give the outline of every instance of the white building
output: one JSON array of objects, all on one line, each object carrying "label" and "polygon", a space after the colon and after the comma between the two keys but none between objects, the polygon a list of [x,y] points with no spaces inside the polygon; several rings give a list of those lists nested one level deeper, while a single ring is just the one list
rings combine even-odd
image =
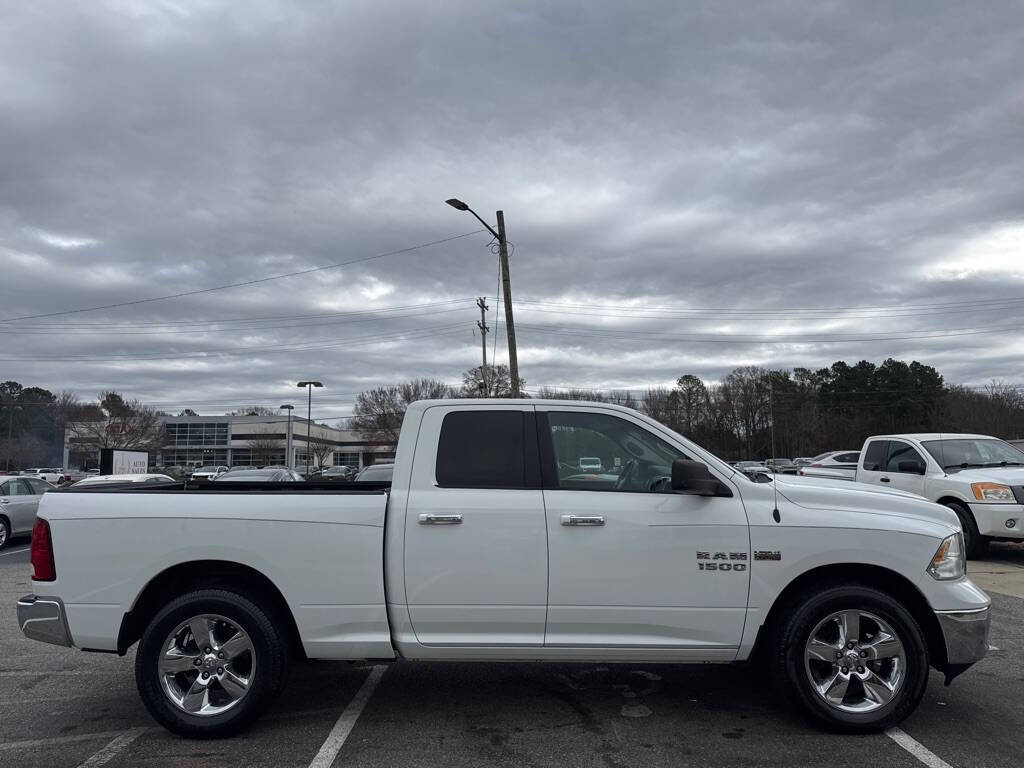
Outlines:
[{"label": "white building", "polygon": [[[344,465],[358,467],[394,460],[396,444],[386,441],[366,441],[359,432],[338,429],[297,417],[290,419],[291,438],[287,416],[226,416],[165,416],[166,440],[162,449],[150,453],[150,465],[159,467],[217,465],[231,466],[244,465]],[[64,467],[69,465],[69,452],[82,438],[76,437],[73,429],[69,429],[65,439]],[[290,446],[291,456],[286,455]]]}]

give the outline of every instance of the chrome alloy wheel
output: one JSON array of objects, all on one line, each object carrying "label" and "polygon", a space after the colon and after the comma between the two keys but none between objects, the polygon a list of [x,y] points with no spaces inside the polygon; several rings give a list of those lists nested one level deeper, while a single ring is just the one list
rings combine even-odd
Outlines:
[{"label": "chrome alloy wheel", "polygon": [[170,701],[179,709],[189,714],[203,716],[219,715],[237,705],[248,693],[252,686],[256,669],[256,657],[252,642],[247,633],[230,620],[220,615],[204,614],[183,622],[169,634],[162,645],[157,670],[162,689]]},{"label": "chrome alloy wheel", "polygon": [[810,634],[805,647],[805,670],[813,688],[819,697],[830,706],[845,713],[865,713],[874,711],[891,701],[905,681],[906,655],[901,641],[890,625],[874,614],[852,609],[833,613],[821,621]]}]

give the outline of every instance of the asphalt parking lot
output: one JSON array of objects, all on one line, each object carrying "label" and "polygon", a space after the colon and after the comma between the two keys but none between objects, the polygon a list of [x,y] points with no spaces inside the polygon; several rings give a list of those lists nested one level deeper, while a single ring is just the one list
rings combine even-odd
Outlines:
[{"label": "asphalt parking lot", "polygon": [[170,766],[445,766],[745,766],[1014,766],[1022,765],[1019,741],[1024,729],[1024,545],[994,545],[988,561],[971,564],[971,574],[991,593],[995,608],[989,656],[946,689],[935,672],[922,705],[896,732],[862,737],[838,736],[813,730],[777,699],[759,671],[745,666],[450,664],[397,663],[379,667],[315,661],[294,666],[287,690],[270,712],[245,735],[228,740],[199,742],[180,739],[155,726],[135,694],[132,659],[74,651],[27,641],[16,627],[14,602],[30,590],[27,541],[16,541],[0,554],[0,766],[36,767]]}]

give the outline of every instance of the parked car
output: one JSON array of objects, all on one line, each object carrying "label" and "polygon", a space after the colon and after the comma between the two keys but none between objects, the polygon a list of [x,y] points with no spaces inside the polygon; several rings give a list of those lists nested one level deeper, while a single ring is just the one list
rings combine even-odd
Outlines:
[{"label": "parked car", "polygon": [[370,465],[360,471],[353,481],[358,482],[391,482],[393,477],[395,466],[393,463],[382,463],[378,464]]},{"label": "parked car", "polygon": [[333,480],[350,481],[354,479],[357,473],[355,468],[343,465],[325,467],[318,477],[325,480]]},{"label": "parked car", "polygon": [[58,485],[65,482],[65,470],[61,468],[48,467],[50,468],[31,468],[22,470],[19,475],[26,476],[34,476],[53,485]]},{"label": "parked car", "polygon": [[601,473],[604,471],[602,459],[598,457],[579,457],[577,466],[580,473]]},{"label": "parked car", "polygon": [[0,479],[0,550],[6,545],[12,537],[31,533],[40,499],[47,491],[54,490],[55,486],[36,476],[5,476]]},{"label": "parked car", "polygon": [[[700,447],[634,410],[609,404],[539,400],[418,401],[407,408],[393,466],[393,490],[297,483],[287,491],[236,490],[219,481],[195,490],[174,485],[46,494],[42,500],[32,542],[32,593],[17,602],[18,625],[28,637],[60,645],[125,654],[134,643],[137,688],[153,718],[173,732],[190,737],[216,737],[239,731],[256,719],[281,691],[292,655],[331,659],[510,660],[725,663],[761,659],[812,722],[847,731],[877,731],[894,726],[913,712],[926,691],[930,665],[945,672],[947,684],[987,653],[990,599],[966,576],[961,528],[953,511],[906,493],[778,474],[771,484],[754,483]],[[622,470],[599,488],[576,491],[563,485],[582,446],[620,458]]]},{"label": "parked car", "polygon": [[108,485],[142,484],[165,483],[175,483],[179,482],[169,475],[158,473],[146,473],[144,474],[122,474],[100,475],[93,476],[82,479],[73,484],[71,488],[94,487]]},{"label": "parked car", "polygon": [[835,479],[853,481],[855,474],[860,453],[856,450],[826,452],[813,458],[810,464],[798,468],[798,475],[810,477],[826,477]]},{"label": "parked car", "polygon": [[968,559],[984,556],[991,540],[1024,540],[1024,452],[1002,440],[987,435],[945,433],[873,435],[865,441],[855,476],[856,481],[897,489],[921,496],[950,508],[958,517],[962,527]]},{"label": "parked car", "polygon": [[798,468],[801,467],[806,466],[812,463],[814,459],[810,457],[794,457],[793,462]]},{"label": "parked car", "polygon": [[798,469],[794,462],[788,458],[769,458],[764,461],[764,464],[776,473],[787,474],[797,474]]},{"label": "parked car", "polygon": [[286,468],[278,469],[266,469],[247,468],[240,470],[227,472],[215,478],[215,482],[304,482],[305,480],[298,472]]},{"label": "parked car", "polygon": [[214,480],[222,474],[228,471],[228,467],[224,466],[206,465],[198,468],[191,473],[190,480]]}]

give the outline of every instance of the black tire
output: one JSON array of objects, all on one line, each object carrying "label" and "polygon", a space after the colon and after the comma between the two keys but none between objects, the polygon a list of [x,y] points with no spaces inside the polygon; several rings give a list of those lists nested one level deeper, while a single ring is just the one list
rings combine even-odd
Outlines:
[{"label": "black tire", "polygon": [[[222,589],[204,589],[188,593],[172,601],[151,620],[141,637],[136,658],[135,669],[137,688],[148,711],[165,728],[184,737],[200,739],[220,738],[239,733],[259,717],[282,689],[286,680],[289,655],[286,641],[267,613],[249,597],[236,592]],[[188,713],[173,703],[162,687],[158,666],[164,643],[177,626],[193,617],[211,614],[225,617],[249,635],[256,664],[249,690],[232,708],[218,714],[202,715]]]},{"label": "black tire", "polygon": [[980,534],[972,513],[966,506],[957,502],[946,502],[945,506],[953,510],[959,519],[963,531],[965,554],[968,559],[978,559],[985,556],[988,551],[990,539]]},{"label": "black tire", "polygon": [[0,549],[2,549],[9,543],[12,533],[10,523],[4,516],[0,516]]},{"label": "black tire", "polygon": [[[898,602],[887,594],[867,585],[833,582],[806,593],[789,604],[779,624],[772,650],[772,671],[776,682],[812,723],[829,730],[847,733],[869,733],[881,731],[900,723],[918,706],[927,685],[929,670],[929,661],[926,642],[921,629],[911,614]],[[873,614],[887,623],[902,644],[905,658],[902,683],[886,704],[870,712],[849,712],[841,710],[827,703],[814,688],[805,665],[805,647],[816,626],[836,611],[861,611]]]}]

